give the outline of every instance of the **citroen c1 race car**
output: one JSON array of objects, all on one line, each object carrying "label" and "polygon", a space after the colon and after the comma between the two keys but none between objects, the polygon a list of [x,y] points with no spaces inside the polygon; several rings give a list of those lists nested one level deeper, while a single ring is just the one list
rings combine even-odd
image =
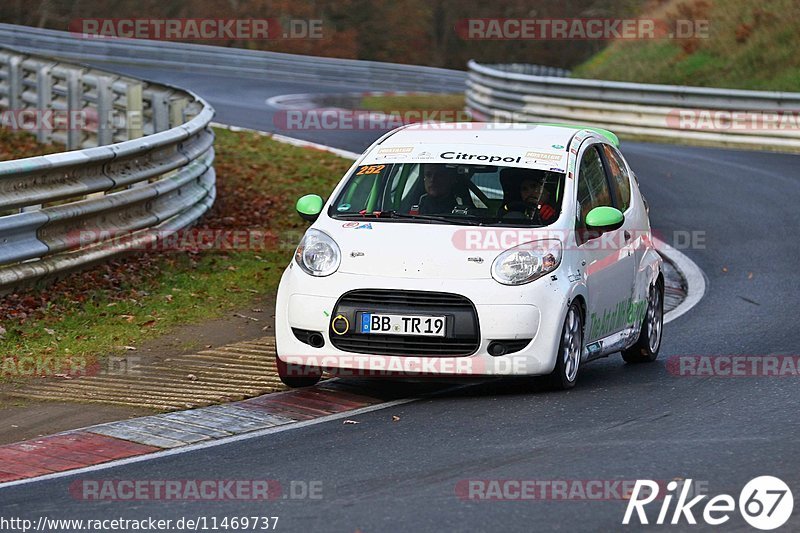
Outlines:
[{"label": "citroen c1 race car", "polygon": [[277,297],[276,322],[277,366],[282,381],[292,387],[316,384],[323,371],[352,376],[428,376],[541,375],[558,388],[573,388],[583,363],[619,351],[627,363],[655,361],[661,344],[664,284],[661,259],[652,244],[647,206],[634,175],[619,150],[616,135],[603,129],[567,125],[454,123],[408,125],[382,136],[357,160],[326,202],[318,195],[306,195],[297,202],[297,213],[314,224],[307,230],[281,280]]}]

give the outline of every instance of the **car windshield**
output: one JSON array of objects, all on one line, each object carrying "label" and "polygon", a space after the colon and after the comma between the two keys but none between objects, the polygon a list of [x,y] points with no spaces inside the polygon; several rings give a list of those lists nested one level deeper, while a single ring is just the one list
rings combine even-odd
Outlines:
[{"label": "car windshield", "polygon": [[561,210],[565,174],[529,168],[463,164],[425,163],[393,164],[364,165],[355,169],[330,209],[330,216],[341,219],[358,218],[374,218],[401,219],[406,221],[527,226],[544,226],[556,221]]}]

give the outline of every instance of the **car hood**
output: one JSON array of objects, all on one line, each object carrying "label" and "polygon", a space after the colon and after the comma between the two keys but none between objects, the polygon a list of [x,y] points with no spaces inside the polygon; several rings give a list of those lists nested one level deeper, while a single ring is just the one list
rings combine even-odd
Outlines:
[{"label": "car hood", "polygon": [[436,224],[375,221],[344,221],[330,219],[321,224],[315,224],[315,228],[325,232],[335,240],[341,249],[342,257],[339,272],[358,275],[406,278],[444,279],[482,279],[491,278],[491,266],[493,261],[502,250],[498,249],[482,250],[473,245],[467,245],[469,232],[485,232],[482,228]]}]

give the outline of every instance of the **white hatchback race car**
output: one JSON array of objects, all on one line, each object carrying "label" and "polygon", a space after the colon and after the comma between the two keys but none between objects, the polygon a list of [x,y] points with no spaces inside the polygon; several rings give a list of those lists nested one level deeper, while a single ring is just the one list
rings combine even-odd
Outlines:
[{"label": "white hatchback race car", "polygon": [[316,384],[323,371],[346,376],[426,376],[545,375],[556,388],[572,388],[584,362],[620,351],[628,363],[655,361],[661,344],[664,284],[661,259],[652,244],[647,206],[632,172],[619,151],[616,135],[605,130],[570,125],[458,123],[404,126],[381,137],[354,164],[326,202],[319,195],[306,195],[297,202],[298,214],[311,222],[280,282],[276,313],[277,366],[282,381],[292,387]]}]

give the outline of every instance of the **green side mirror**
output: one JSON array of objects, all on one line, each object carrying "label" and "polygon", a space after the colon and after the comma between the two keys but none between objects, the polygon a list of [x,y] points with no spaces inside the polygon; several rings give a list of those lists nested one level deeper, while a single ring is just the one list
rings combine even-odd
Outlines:
[{"label": "green side mirror", "polygon": [[604,232],[616,230],[622,226],[624,222],[624,216],[622,212],[614,207],[606,206],[599,206],[591,210],[586,216],[585,223],[588,229]]},{"label": "green side mirror", "polygon": [[319,195],[313,194],[302,196],[296,203],[296,209],[299,215],[305,220],[309,222],[314,222],[318,217],[324,204],[323,200]]}]

